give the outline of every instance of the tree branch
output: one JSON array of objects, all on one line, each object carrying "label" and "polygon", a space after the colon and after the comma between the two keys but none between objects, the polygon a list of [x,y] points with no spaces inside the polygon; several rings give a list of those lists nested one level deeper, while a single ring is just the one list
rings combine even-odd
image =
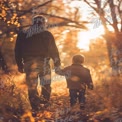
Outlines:
[{"label": "tree branch", "polygon": [[[56,27],[66,26],[73,27],[81,29],[88,29],[86,27],[84,28],[85,27],[81,24],[82,25],[78,24],[80,25],[72,25],[75,23],[71,23],[64,21],[65,22],[61,22],[52,24],[48,24],[46,28],[49,29]],[[25,30],[23,29],[29,27],[32,25],[24,25],[26,26],[22,26],[19,28],[15,28],[17,27],[10,28],[3,32],[2,31],[2,35],[1,33],[0,36],[1,38],[4,34],[8,34],[12,31],[16,33],[18,33],[19,30]]]},{"label": "tree branch", "polygon": [[121,20],[120,21],[121,27],[120,28],[120,32],[122,32],[122,12],[121,8],[122,4],[122,1],[118,0],[119,4],[118,7],[119,15]]},{"label": "tree branch", "polygon": [[45,15],[56,18],[64,20],[68,22],[74,23],[78,25],[84,27],[82,28],[87,29],[86,26],[82,25],[84,24],[79,24],[79,22],[73,20],[63,17],[55,15],[45,13],[41,13],[39,14]]},{"label": "tree branch", "polygon": [[96,10],[94,11],[98,13],[98,10],[94,7],[86,0],[83,1],[85,2],[94,10]]},{"label": "tree branch", "polygon": [[17,16],[20,17],[28,13],[32,12],[33,9],[38,9],[38,8],[46,5],[52,2],[54,0],[50,0],[46,2],[35,7],[33,7],[28,10],[22,10],[24,11],[17,10],[20,12],[24,12],[19,15]]},{"label": "tree branch", "polygon": [[[52,17],[60,19],[73,23],[74,23],[78,26],[83,28],[81,29],[87,29],[83,24],[79,24],[79,22],[73,20],[63,17],[55,15],[45,13],[39,12],[41,13],[37,13],[40,14]],[[37,6],[38,7],[33,7],[28,10],[22,12],[24,13],[21,14],[17,16],[20,17],[28,13],[29,13],[34,9],[38,9],[40,7],[44,6],[53,1],[54,0],[51,0],[49,1]]]},{"label": "tree branch", "polygon": [[105,19],[108,23],[108,24],[112,26],[112,24],[106,17]]},{"label": "tree branch", "polygon": [[119,32],[119,30],[117,24],[118,24],[116,15],[115,8],[113,1],[114,0],[109,0],[109,5],[111,10],[111,14],[113,22],[113,27],[115,31],[115,32]]},{"label": "tree branch", "polygon": [[102,9],[104,9],[107,5],[109,0],[106,0],[105,4],[104,4]]}]

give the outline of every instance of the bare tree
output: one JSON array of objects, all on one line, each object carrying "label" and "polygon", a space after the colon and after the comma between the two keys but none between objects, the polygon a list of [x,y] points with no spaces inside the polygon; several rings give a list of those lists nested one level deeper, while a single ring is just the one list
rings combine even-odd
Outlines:
[{"label": "bare tree", "polygon": [[[92,8],[94,13],[98,15],[101,22],[105,30],[105,33],[104,38],[106,39],[108,51],[109,55],[110,63],[114,73],[116,73],[116,75],[118,75],[122,73],[122,65],[121,67],[122,59],[122,48],[121,50],[122,44],[122,1],[120,0],[89,0],[84,0],[85,4],[86,2],[88,6]],[[114,31],[112,33],[109,28],[110,27],[112,27]]]}]

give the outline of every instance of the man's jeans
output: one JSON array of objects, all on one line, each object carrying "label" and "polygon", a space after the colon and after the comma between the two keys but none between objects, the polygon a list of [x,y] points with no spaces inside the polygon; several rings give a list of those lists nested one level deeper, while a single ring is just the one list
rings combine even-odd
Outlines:
[{"label": "man's jeans", "polygon": [[[34,60],[34,59],[25,63],[24,68],[26,75],[26,81],[28,88],[28,94],[31,106],[33,110],[38,110],[41,103],[45,103],[44,104],[48,102],[50,98],[51,90],[51,76],[50,69],[49,65],[44,65],[44,62],[43,62],[38,59]],[[40,84],[42,88],[41,92],[41,96],[40,97],[37,89],[38,83],[38,78],[40,83]]]},{"label": "man's jeans", "polygon": [[69,89],[70,103],[71,107],[74,106],[77,102],[77,100],[78,98],[79,104],[85,104],[85,90]]}]

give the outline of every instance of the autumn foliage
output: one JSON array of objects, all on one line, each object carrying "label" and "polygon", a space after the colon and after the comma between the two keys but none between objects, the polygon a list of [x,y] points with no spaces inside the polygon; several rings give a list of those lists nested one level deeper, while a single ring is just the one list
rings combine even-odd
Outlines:
[{"label": "autumn foliage", "polygon": [[[122,66],[122,49],[121,51],[122,43],[121,44],[122,36],[122,13],[121,9],[122,1],[120,0],[116,3],[113,2],[113,0],[105,0],[101,5],[99,0],[92,0],[92,2],[89,0],[83,0],[90,8],[89,14],[87,16],[85,22],[82,17],[84,6],[78,6],[78,5],[82,5],[82,1],[79,1],[77,6],[74,1],[75,0],[48,0],[0,0],[0,43],[1,49],[10,71],[10,74],[5,74],[0,71],[0,122],[35,122],[33,121],[42,122],[117,122],[122,121],[122,94],[122,80],[121,76]],[[19,30],[24,30],[30,26],[32,17],[37,14],[41,14],[46,16],[48,20],[47,26],[54,36],[56,41],[57,46],[59,50],[61,61],[63,67],[69,65],[71,61],[72,56],[76,54],[83,54],[85,57],[85,65],[89,68],[91,72],[94,85],[94,91],[86,90],[86,110],[80,112],[78,103],[74,108],[70,108],[69,103],[68,90],[66,87],[66,82],[65,78],[52,73],[52,91],[50,105],[48,108],[43,108],[42,104],[42,110],[38,113],[37,117],[33,118],[30,111],[30,104],[28,100],[27,89],[25,78],[25,74],[21,74],[17,72],[16,63],[14,57],[14,49],[16,37]],[[79,39],[78,37],[78,33],[85,30],[85,32],[89,28],[89,24],[93,24],[97,28],[102,25],[104,29],[104,35],[102,35],[98,38],[93,38],[90,42],[88,51],[81,49],[77,45],[80,40],[82,45],[87,40]],[[120,73],[120,75],[117,75],[112,72],[115,67]],[[50,61],[52,69],[54,64]],[[74,3],[76,6],[74,8]],[[83,9],[78,9],[81,7]],[[70,3],[73,1],[73,4]],[[99,33],[99,31],[95,34]],[[38,89],[40,91],[39,86]]]},{"label": "autumn foliage", "polygon": [[[97,81],[94,75],[93,79],[95,87],[93,91],[87,90],[86,93],[86,100],[87,98],[86,108],[84,112],[83,110],[84,116],[78,114],[79,110],[80,111],[78,106],[77,104],[74,108],[70,108],[69,103],[68,90],[66,87],[66,82],[64,78],[62,80],[58,81],[58,80],[53,82],[52,85],[52,92],[50,104],[50,107],[46,109],[43,109],[43,104],[42,106],[42,110],[38,113],[38,117],[35,118],[39,122],[55,120],[56,121],[61,120],[59,121],[64,120],[69,121],[67,120],[78,121],[86,118],[90,121],[91,120],[95,122],[98,118],[102,120],[106,118],[110,118],[112,120],[119,118],[121,114],[120,110],[122,101],[121,92],[122,92],[121,85],[121,78],[116,78],[111,76],[107,74],[101,74],[105,76],[98,80]],[[0,116],[3,117],[3,121],[9,121],[9,120],[18,122],[19,121],[24,122],[25,120],[30,122],[30,121],[34,122],[34,119],[29,111],[27,111],[30,106],[30,105],[27,98],[27,90],[24,79],[24,77],[26,76],[22,75],[13,74],[9,76],[8,75],[4,75],[0,80],[1,81],[0,88],[0,99],[1,97],[0,104]],[[57,76],[52,76],[55,77]]]}]

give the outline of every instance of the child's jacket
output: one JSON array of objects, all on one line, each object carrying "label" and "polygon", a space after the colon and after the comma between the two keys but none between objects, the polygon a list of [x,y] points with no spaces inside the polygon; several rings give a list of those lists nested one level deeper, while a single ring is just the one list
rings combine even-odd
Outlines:
[{"label": "child's jacket", "polygon": [[88,86],[88,89],[91,85],[93,86],[92,80],[90,72],[90,70],[82,65],[78,64],[73,64],[69,66],[64,68],[63,70],[62,68],[61,72],[58,72],[58,74],[63,75],[65,75],[67,83],[67,87],[70,89],[86,89],[86,86]]}]

